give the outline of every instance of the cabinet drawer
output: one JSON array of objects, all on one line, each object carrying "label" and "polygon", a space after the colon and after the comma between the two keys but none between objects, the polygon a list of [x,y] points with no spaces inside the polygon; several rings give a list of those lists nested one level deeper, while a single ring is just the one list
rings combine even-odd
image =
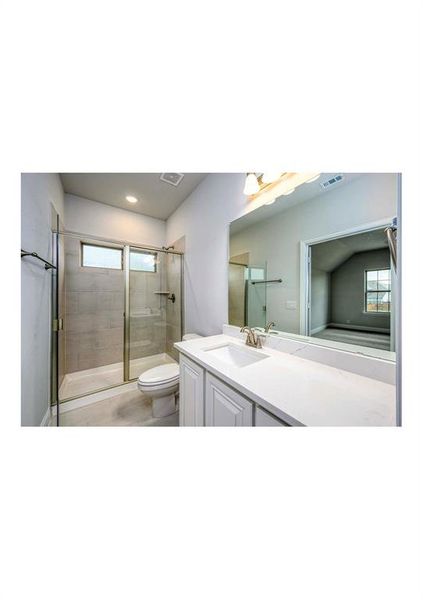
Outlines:
[{"label": "cabinet drawer", "polygon": [[206,426],[253,426],[253,403],[237,392],[209,373],[206,373],[206,380],[205,420]]}]

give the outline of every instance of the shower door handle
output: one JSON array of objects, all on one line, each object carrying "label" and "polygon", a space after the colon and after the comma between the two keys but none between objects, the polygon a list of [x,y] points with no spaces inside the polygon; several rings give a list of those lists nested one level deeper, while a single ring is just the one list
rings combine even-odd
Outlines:
[{"label": "shower door handle", "polygon": [[53,331],[60,331],[64,329],[63,318],[58,318],[60,319],[54,319],[53,322]]}]

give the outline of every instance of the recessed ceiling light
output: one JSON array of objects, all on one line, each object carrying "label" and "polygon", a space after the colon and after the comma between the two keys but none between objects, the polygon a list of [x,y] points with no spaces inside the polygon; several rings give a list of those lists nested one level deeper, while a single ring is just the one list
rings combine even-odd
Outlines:
[{"label": "recessed ceiling light", "polygon": [[139,201],[138,200],[136,197],[129,195],[127,197],[126,195],[126,200],[131,203],[135,203]]}]

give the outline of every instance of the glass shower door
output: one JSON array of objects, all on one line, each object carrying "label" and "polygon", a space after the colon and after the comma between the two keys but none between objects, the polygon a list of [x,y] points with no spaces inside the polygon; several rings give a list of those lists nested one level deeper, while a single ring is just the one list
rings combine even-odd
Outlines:
[{"label": "glass shower door", "polygon": [[131,246],[127,257],[129,290],[127,298],[126,311],[129,316],[126,326],[126,352],[128,363],[128,373],[129,379],[138,378],[140,374],[151,368],[174,361],[177,357],[172,344],[181,339],[181,256],[177,254]]},{"label": "glass shower door", "polygon": [[125,293],[124,282],[123,246],[107,242],[102,242],[71,234],[59,233],[59,269],[58,280],[59,286],[58,313],[63,320],[63,330],[59,330],[58,357],[58,376],[59,402],[64,401],[123,383],[124,297]]},{"label": "glass shower door", "polygon": [[264,328],[266,323],[266,318],[267,308],[266,304],[267,292],[267,287],[265,283],[267,270],[266,265],[261,267],[248,267],[248,280],[246,281],[247,291],[247,304],[246,302],[247,322],[248,326]]}]

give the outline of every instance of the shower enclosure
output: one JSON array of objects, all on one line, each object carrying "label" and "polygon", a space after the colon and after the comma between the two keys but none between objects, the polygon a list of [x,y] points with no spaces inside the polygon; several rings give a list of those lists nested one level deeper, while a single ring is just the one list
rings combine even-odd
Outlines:
[{"label": "shower enclosure", "polygon": [[53,333],[52,403],[63,402],[136,379],[143,371],[178,359],[172,344],[182,338],[182,294],[183,256],[177,252],[55,231],[54,238],[57,270],[53,275]]},{"label": "shower enclosure", "polygon": [[229,268],[228,302],[229,310],[229,324],[241,327],[245,325],[264,328],[266,321],[266,309],[267,287],[265,283],[267,270],[267,265],[265,262],[263,266],[250,266],[230,261]]}]

